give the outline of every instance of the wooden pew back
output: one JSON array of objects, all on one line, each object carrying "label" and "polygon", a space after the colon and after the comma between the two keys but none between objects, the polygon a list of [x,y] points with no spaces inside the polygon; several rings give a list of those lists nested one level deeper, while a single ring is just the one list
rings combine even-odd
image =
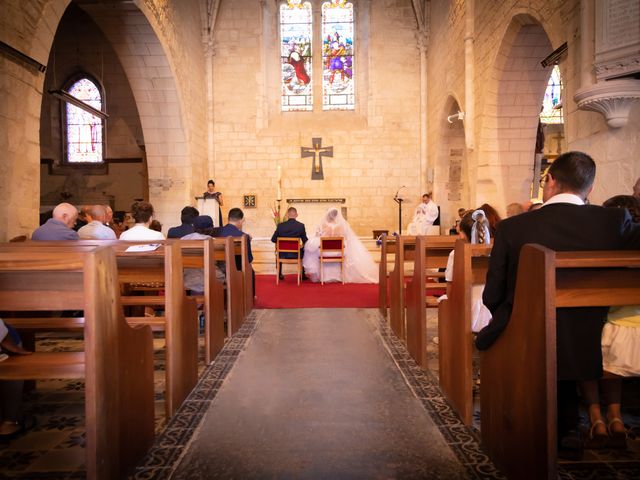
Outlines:
[{"label": "wooden pew back", "polygon": [[448,299],[442,301],[439,306],[438,334],[439,338],[439,382],[445,396],[467,425],[471,425],[473,412],[473,371],[472,367],[473,341],[471,327],[473,302],[472,297],[472,287],[485,284],[491,247],[484,245],[473,245],[460,239],[456,241],[454,257],[453,279],[448,290]]},{"label": "wooden pew back", "polygon": [[483,446],[496,465],[510,478],[535,479],[556,479],[557,473],[556,390],[557,386],[556,345],[556,308],[571,307],[635,305],[640,297],[640,251],[556,252],[538,245],[525,245],[520,254],[513,310],[508,326],[492,347],[481,354],[482,385],[483,389],[481,398],[482,440]]},{"label": "wooden pew back", "polygon": [[420,236],[415,238],[414,247],[411,251],[411,255],[414,259],[414,269],[412,277],[406,287],[406,322],[401,327],[405,328],[407,349],[418,364],[423,368],[427,369],[426,347],[427,343],[426,328],[426,308],[436,305],[435,300],[428,302],[426,292],[428,287],[435,285],[426,283],[427,277],[439,276],[444,275],[426,271],[428,270],[446,268],[449,254],[454,245],[455,237],[449,236]]},{"label": "wooden pew back", "polygon": [[147,326],[131,328],[127,325],[123,315],[120,300],[115,256],[109,248],[96,248],[81,252],[37,252],[19,245],[15,248],[3,248],[0,252],[0,310],[18,311],[75,309],[84,310],[84,353],[55,352],[51,353],[35,353],[27,357],[17,356],[0,363],[0,379],[85,378],[85,406],[87,478],[114,479],[125,477],[151,446],[154,434],[153,381],[153,350],[151,329]]},{"label": "wooden pew back", "polygon": [[[186,297],[183,282],[182,255],[178,241],[153,242],[99,241],[91,240],[84,241],[36,242],[25,242],[12,247],[7,244],[0,245],[0,255],[10,248],[18,248],[55,256],[60,263],[64,263],[66,258],[95,249],[98,242],[111,248],[116,255],[117,269],[117,278],[120,283],[157,283],[164,284],[165,295],[160,302],[154,297],[122,297],[121,302],[125,304],[148,305],[164,305],[165,313],[164,327],[166,342],[166,388],[165,403],[167,416],[171,417],[197,383],[198,337],[197,310],[195,301]],[[134,244],[148,244],[157,242],[160,246],[157,250],[144,252],[126,252],[127,248]],[[154,317],[149,317],[136,322],[141,325],[152,321]],[[71,303],[64,307],[64,302],[60,309],[72,309]],[[38,294],[46,295],[46,291]]]}]

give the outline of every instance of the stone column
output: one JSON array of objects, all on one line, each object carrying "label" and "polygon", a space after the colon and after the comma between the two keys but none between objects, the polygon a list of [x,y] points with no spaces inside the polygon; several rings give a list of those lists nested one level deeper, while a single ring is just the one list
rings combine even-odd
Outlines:
[{"label": "stone column", "polygon": [[428,156],[427,130],[428,126],[428,101],[427,90],[428,86],[427,71],[428,32],[425,28],[421,28],[416,34],[417,44],[420,54],[420,186],[426,185],[426,191],[431,191],[433,183],[433,175],[428,172],[433,171],[433,165],[429,165]]},{"label": "stone column", "polygon": [[466,0],[465,23],[465,35],[464,39],[465,51],[465,105],[464,110],[465,116],[464,121],[466,146],[468,151],[474,151],[474,120],[475,116],[474,109],[475,102],[474,89],[475,74],[474,67],[474,52],[475,30],[474,26],[475,14],[475,0]]},{"label": "stone column", "polygon": [[214,105],[214,83],[213,76],[215,55],[216,53],[212,34],[205,31],[204,40],[206,72],[207,112],[206,110],[207,132],[207,170],[205,175],[207,179],[211,177],[215,177],[215,161],[214,122],[215,118]]}]

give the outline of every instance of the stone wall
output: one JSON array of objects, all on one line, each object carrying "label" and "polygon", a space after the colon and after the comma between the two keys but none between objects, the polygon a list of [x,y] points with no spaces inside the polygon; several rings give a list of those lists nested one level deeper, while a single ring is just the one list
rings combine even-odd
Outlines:
[{"label": "stone wall", "polygon": [[[214,83],[215,121],[215,181],[225,195],[225,209],[241,205],[243,194],[257,194],[257,209],[247,209],[247,230],[258,236],[269,236],[274,229],[270,209],[277,197],[277,166],[281,165],[283,206],[285,198],[345,197],[349,221],[358,234],[370,235],[372,228],[397,229],[397,209],[392,197],[402,185],[408,199],[404,222],[405,229],[424,187],[420,183],[420,121],[419,114],[420,58],[415,35],[415,20],[410,1],[355,1],[357,24],[355,40],[356,106],[355,112],[323,112],[319,103],[313,112],[280,112],[278,6],[276,1],[265,2],[264,11],[259,15],[261,2],[254,0],[222,2],[215,34]],[[324,161],[324,181],[311,181],[311,158],[300,159],[300,147],[310,147],[312,137],[321,137],[323,146],[333,146],[334,156]],[[320,63],[314,65],[316,83],[315,98],[320,99]],[[300,218],[310,229],[320,218]],[[319,1],[315,1],[315,18],[319,19]]]},{"label": "stone wall", "polygon": [[[472,137],[475,148],[466,152],[470,178],[469,192],[472,205],[491,202],[504,214],[507,203],[527,200],[531,182],[538,107],[550,69],[542,70],[539,61],[564,42],[568,42],[568,53],[561,59],[560,66],[564,84],[563,101],[565,120],[565,143],[568,149],[582,150],[592,155],[598,164],[598,176],[591,200],[596,204],[617,193],[631,193],[631,186],[640,173],[638,133],[639,111],[637,105],[632,111],[628,125],[618,130],[608,128],[599,114],[577,110],[573,96],[579,85],[580,57],[579,2],[574,0],[560,1],[512,1],[501,2],[475,2],[474,40],[475,98],[475,130]],[[445,69],[447,77],[460,80],[465,74],[460,33],[464,31],[464,2],[432,2],[429,56],[430,87],[429,94],[430,118],[443,118],[446,99],[452,95],[464,105],[464,88],[460,81],[438,81],[436,72]],[[442,139],[437,124],[431,122],[429,128],[430,154],[433,159]],[[447,171],[436,169],[436,179]],[[446,34],[446,28],[453,28],[451,36]]]}]

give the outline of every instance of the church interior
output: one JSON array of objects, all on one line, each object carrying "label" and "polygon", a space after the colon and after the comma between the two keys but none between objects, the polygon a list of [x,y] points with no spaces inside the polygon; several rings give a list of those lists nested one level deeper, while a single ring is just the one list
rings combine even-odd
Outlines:
[{"label": "church interior", "polygon": [[[515,379],[532,372],[527,386],[500,397],[509,382],[499,383],[496,357],[473,348],[473,332],[454,321],[471,300],[471,290],[484,281],[492,248],[456,243],[463,215],[481,207],[499,220],[542,204],[550,166],[567,152],[585,152],[598,168],[587,203],[597,206],[618,195],[640,197],[640,0],[0,0],[0,243],[0,318],[17,330],[32,357],[0,353],[0,386],[21,380],[21,418],[9,435],[0,430],[0,478],[67,478],[640,478],[640,372],[622,379],[623,448],[595,444],[588,411],[581,414],[584,455],[579,459],[558,458],[555,422],[555,307],[634,305],[639,297],[640,245],[620,256],[571,259],[531,250],[530,278],[528,304],[548,330],[517,330],[533,337],[513,359]],[[319,266],[339,273],[335,283],[301,280],[303,263],[313,280],[309,257],[285,264],[282,276],[274,256],[275,236],[292,206],[310,238],[321,238],[324,218],[333,210],[346,228],[337,263]],[[240,235],[233,239],[161,241],[152,252],[130,251],[115,237],[139,224],[134,205],[151,204],[162,238],[184,221],[184,207],[195,207],[219,229],[241,209]],[[116,229],[113,244],[80,240],[77,247],[37,242],[33,232],[50,219],[59,204],[70,204],[83,214],[92,204],[111,208]],[[344,280],[350,238],[355,238],[375,270],[375,281]],[[466,283],[444,280],[448,257],[465,258]],[[527,397],[541,414],[506,408],[502,419],[497,404]],[[204,271],[204,292],[188,295],[187,269]],[[82,364],[60,366],[47,355],[84,353]],[[558,291],[574,292],[579,301],[556,293],[554,272],[538,275],[535,264],[558,270]],[[425,227],[419,223],[429,204],[437,209]],[[617,431],[608,420],[604,435],[611,439]],[[0,419],[7,421],[9,408],[0,404]],[[189,318],[188,326],[175,323],[172,316]],[[439,307],[436,298],[446,293],[449,303]]]}]

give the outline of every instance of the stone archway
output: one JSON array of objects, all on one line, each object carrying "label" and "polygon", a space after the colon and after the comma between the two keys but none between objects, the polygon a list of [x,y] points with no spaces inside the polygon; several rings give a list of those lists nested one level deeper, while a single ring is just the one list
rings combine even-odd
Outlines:
[{"label": "stone archway", "polygon": [[449,96],[439,120],[440,135],[434,173],[434,192],[446,192],[446,196],[435,197],[435,201],[440,206],[441,218],[441,233],[446,234],[449,228],[457,218],[457,208],[472,208],[469,204],[469,189],[465,137],[465,126],[463,120],[452,118],[450,123],[447,118],[454,115],[461,111],[458,101],[453,96]]},{"label": "stone archway", "polygon": [[[19,235],[28,234],[38,225],[38,212],[40,192],[39,176],[40,162],[39,136],[42,92],[45,74],[1,55],[0,60],[0,141],[0,199],[0,242]],[[54,0],[46,3],[41,10],[23,8],[21,0],[12,0],[3,3],[3,41],[40,63],[46,65],[57,26],[70,0]]]},{"label": "stone archway", "polygon": [[144,13],[132,3],[102,4],[80,2],[81,8],[90,15],[110,42],[123,68],[134,96],[142,128],[146,157],[149,187],[149,201],[154,205],[156,216],[164,224],[175,224],[179,218],[179,210],[191,201],[191,158],[180,97],[168,57],[159,38]]},{"label": "stone archway", "polygon": [[[149,170],[150,196],[163,223],[177,222],[182,205],[193,203],[194,181],[201,183],[205,177],[207,133],[205,102],[196,100],[205,98],[204,67],[199,58],[203,51],[200,24],[200,3],[195,0],[182,2],[180,11],[157,6],[153,1],[119,2],[105,4],[89,1],[78,0],[78,4],[94,18],[114,47],[131,85],[141,118]],[[0,105],[0,194],[4,200],[0,207],[0,241],[22,234],[29,234],[38,225],[40,149],[39,133],[44,77],[42,73],[0,55],[0,87],[3,100]],[[70,0],[42,1],[30,8],[25,8],[20,0],[7,0],[4,5],[6,16],[1,22],[7,43],[46,66],[54,36]],[[190,106],[186,111],[181,101],[186,96]],[[162,23],[154,16],[160,7]],[[182,72],[181,82],[175,80],[176,72]],[[165,47],[175,44],[169,53]]]},{"label": "stone archway", "polygon": [[537,128],[542,100],[551,69],[542,67],[541,62],[553,49],[549,37],[539,22],[529,15],[522,14],[514,17],[507,28],[499,49],[492,75],[493,80],[484,110],[483,130],[496,133],[481,140],[479,147],[476,197],[479,202],[489,202],[500,210],[510,202],[523,202],[529,198],[533,172]]}]

